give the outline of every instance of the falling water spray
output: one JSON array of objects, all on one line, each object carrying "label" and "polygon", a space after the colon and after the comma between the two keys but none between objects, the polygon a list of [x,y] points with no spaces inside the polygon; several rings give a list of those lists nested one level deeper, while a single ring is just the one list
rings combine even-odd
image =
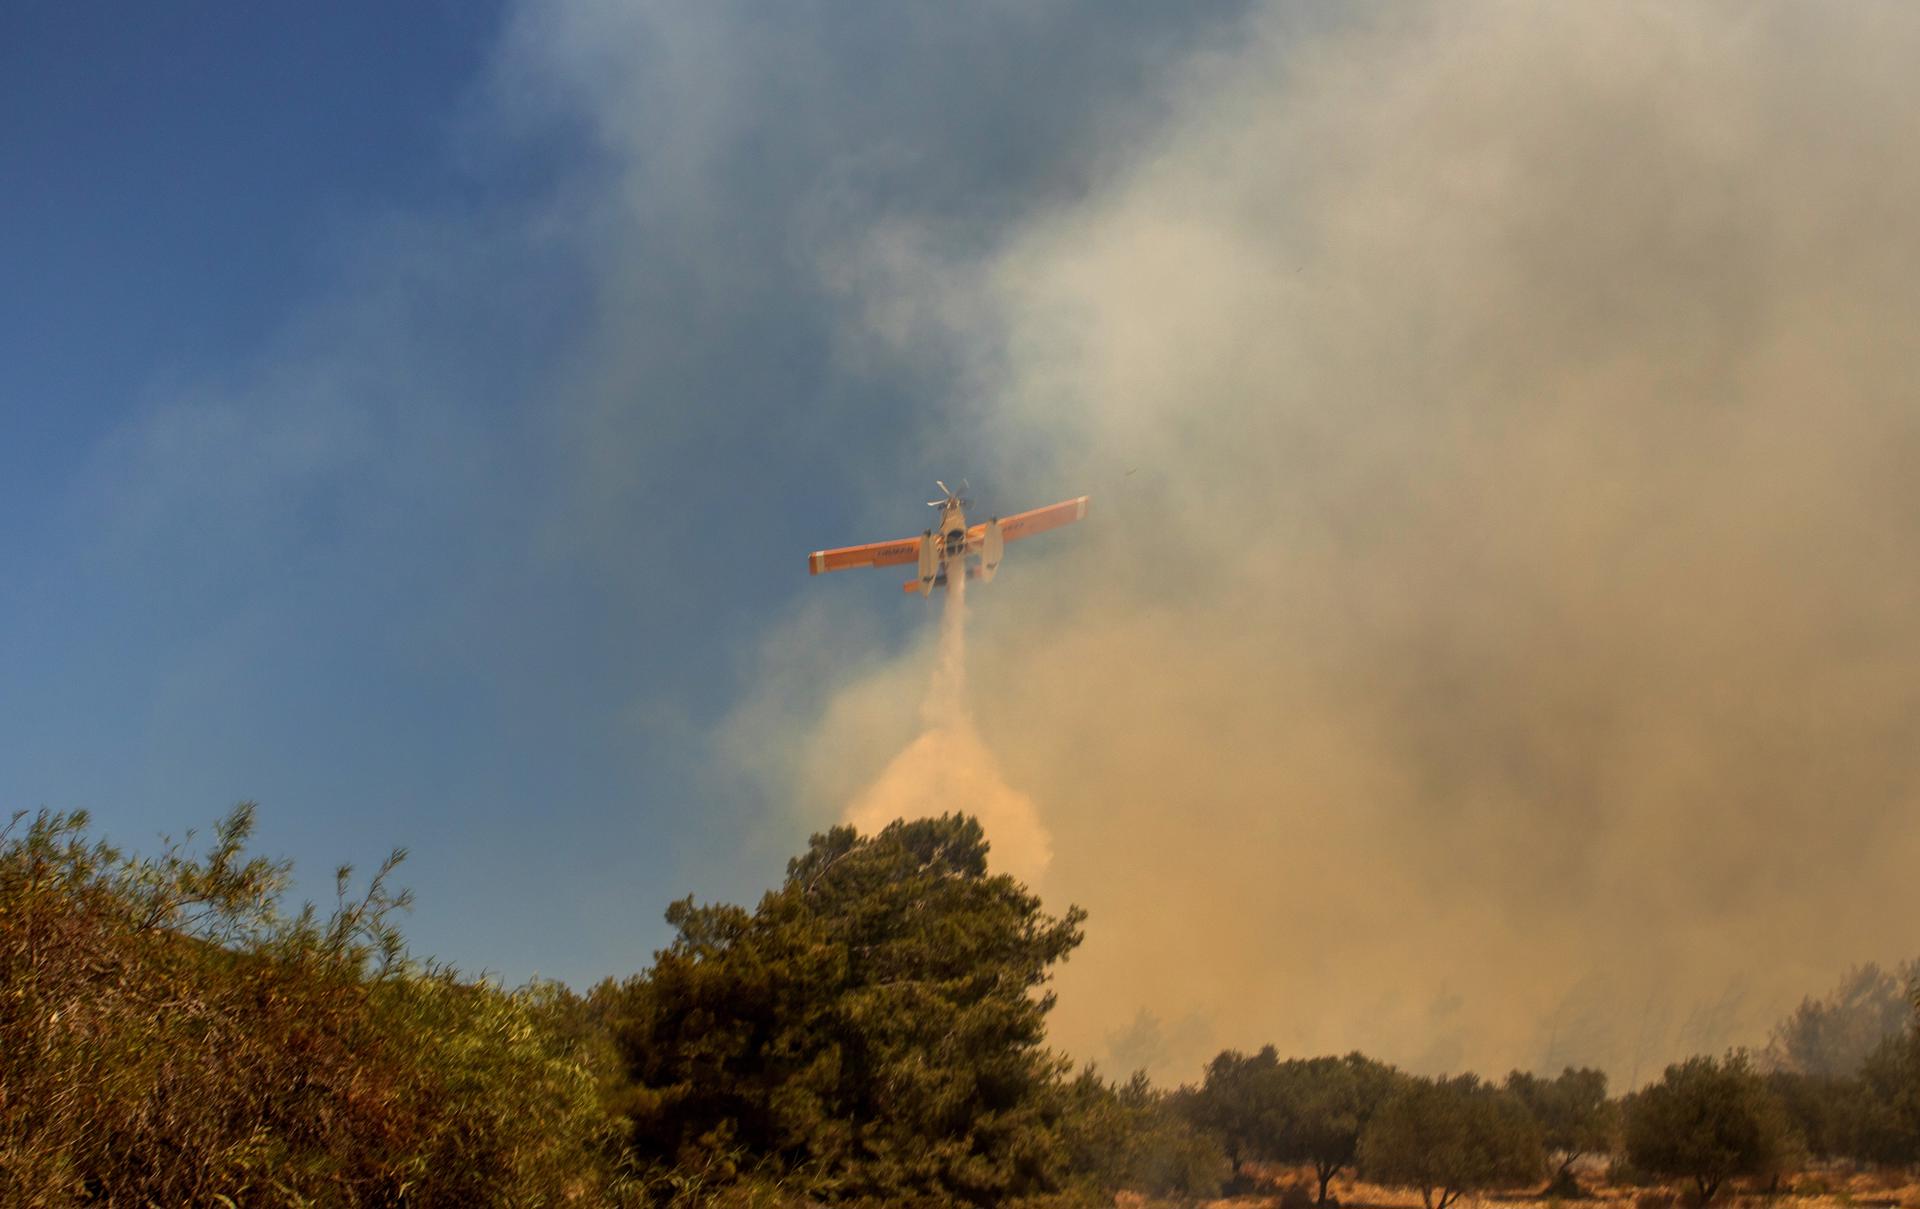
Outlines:
[{"label": "falling water spray", "polygon": [[966,577],[962,573],[949,576],[940,623],[936,660],[927,696],[922,707],[923,725],[929,730],[968,724],[969,716],[966,694]]},{"label": "falling water spray", "polygon": [[994,755],[978,734],[966,685],[966,580],[957,572],[948,578],[929,686],[921,705],[922,731],[847,808],[844,818],[863,831],[872,832],[897,819],[964,813],[979,819],[991,844],[993,868],[1032,883],[1043,874],[1051,858],[1051,840],[1030,797],[1006,784]]}]

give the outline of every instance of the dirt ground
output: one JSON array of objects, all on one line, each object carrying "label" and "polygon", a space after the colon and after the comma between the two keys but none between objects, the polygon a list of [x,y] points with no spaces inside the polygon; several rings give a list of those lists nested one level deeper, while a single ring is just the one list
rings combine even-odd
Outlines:
[{"label": "dirt ground", "polygon": [[[1814,1167],[1783,1182],[1784,1193],[1768,1198],[1763,1187],[1740,1185],[1720,1191],[1710,1209],[1904,1209],[1920,1209],[1920,1180],[1912,1170],[1858,1170],[1846,1165]],[[1584,1172],[1581,1181],[1596,1209],[1692,1209],[1691,1195],[1679,1187],[1609,1187],[1601,1170]],[[1423,1209],[1419,1190],[1391,1188],[1346,1178],[1336,1178],[1329,1190],[1343,1209]],[[1309,1205],[1316,1187],[1308,1172],[1276,1169],[1265,1174],[1278,1185],[1272,1194],[1223,1198],[1199,1203],[1204,1209],[1280,1209],[1288,1185],[1304,1189],[1286,1198],[1291,1205]],[[1526,1191],[1512,1190],[1462,1198],[1459,1209],[1576,1209],[1584,1202],[1542,1199]],[[1165,1201],[1124,1193],[1116,1198],[1116,1209],[1194,1209],[1191,1202]]]}]

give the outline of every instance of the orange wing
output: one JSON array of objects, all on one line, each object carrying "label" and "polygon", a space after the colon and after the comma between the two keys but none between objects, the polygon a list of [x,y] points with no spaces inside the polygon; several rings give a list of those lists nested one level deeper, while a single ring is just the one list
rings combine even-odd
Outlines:
[{"label": "orange wing", "polygon": [[[1082,496],[1074,499],[1001,518],[999,524],[1003,540],[1009,542],[1048,531],[1082,519],[1086,515],[1088,496]],[[982,523],[971,527],[968,532],[968,546],[970,550],[977,550],[984,538],[986,525]]]},{"label": "orange wing", "polygon": [[917,537],[813,552],[809,557],[809,573],[815,575],[825,572],[869,566],[888,566],[917,561],[920,541]]}]

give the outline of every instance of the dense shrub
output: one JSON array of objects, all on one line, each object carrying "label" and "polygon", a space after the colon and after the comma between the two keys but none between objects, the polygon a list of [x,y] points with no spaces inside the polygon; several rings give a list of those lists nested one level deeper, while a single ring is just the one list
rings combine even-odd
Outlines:
[{"label": "dense shrub", "polygon": [[1089,1070],[1066,1087],[1067,1109],[1061,1123],[1068,1164],[1092,1192],[1107,1193],[1124,1190],[1160,1197],[1210,1198],[1218,1195],[1232,1168],[1218,1142],[1192,1125],[1178,1103],[1183,1093],[1156,1092],[1141,1073],[1122,1085],[1111,1085]]},{"label": "dense shrub", "polygon": [[563,992],[538,986],[514,993],[408,962],[390,917],[406,901],[387,887],[398,852],[355,898],[346,894],[351,870],[340,870],[341,897],[330,916],[279,913],[288,867],[244,854],[254,815],[243,805],[220,824],[203,856],[172,846],[157,859],[133,859],[87,837],[85,814],[18,816],[0,838],[0,1117],[0,1202],[36,1204],[462,1205],[555,1203],[586,1194],[598,1180],[608,1136],[592,1073],[557,1024],[568,1009]]}]

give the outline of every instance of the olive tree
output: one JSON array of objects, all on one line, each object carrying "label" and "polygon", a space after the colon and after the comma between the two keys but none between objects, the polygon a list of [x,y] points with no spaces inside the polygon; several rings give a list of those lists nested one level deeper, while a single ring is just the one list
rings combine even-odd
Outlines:
[{"label": "olive tree", "polygon": [[1282,1162],[1312,1164],[1318,1184],[1318,1203],[1326,1204],[1331,1179],[1355,1160],[1362,1132],[1399,1083],[1399,1073],[1389,1066],[1354,1053],[1345,1056],[1290,1060],[1279,1067],[1279,1127],[1272,1157]]},{"label": "olive tree", "polygon": [[1571,1170],[1581,1157],[1611,1151],[1619,1128],[1618,1106],[1607,1097],[1607,1075],[1598,1069],[1567,1067],[1557,1078],[1549,1079],[1516,1070],[1507,1077],[1505,1088],[1525,1106],[1541,1128],[1543,1142],[1554,1170],[1548,1188],[1562,1195],[1579,1192]]},{"label": "olive tree", "polygon": [[1720,1061],[1702,1055],[1668,1067],[1662,1079],[1631,1097],[1625,1109],[1625,1143],[1630,1162],[1654,1175],[1691,1181],[1702,1205],[1708,1204],[1730,1178],[1776,1176],[1789,1167],[1799,1151],[1785,1110],[1743,1052],[1735,1051]]},{"label": "olive tree", "polygon": [[1219,1137],[1238,1170],[1245,1160],[1311,1165],[1316,1173],[1319,1203],[1325,1204],[1331,1180],[1354,1161],[1362,1131],[1397,1085],[1398,1071],[1358,1053],[1281,1061],[1272,1046],[1250,1056],[1227,1050],[1210,1062],[1203,1085],[1195,1094],[1193,1111],[1200,1122]]},{"label": "olive tree", "polygon": [[1407,1078],[1374,1115],[1360,1141],[1357,1160],[1361,1174],[1383,1184],[1419,1188],[1425,1209],[1445,1209],[1468,1193],[1536,1180],[1545,1162],[1540,1128],[1516,1097],[1468,1075],[1447,1079]]}]

